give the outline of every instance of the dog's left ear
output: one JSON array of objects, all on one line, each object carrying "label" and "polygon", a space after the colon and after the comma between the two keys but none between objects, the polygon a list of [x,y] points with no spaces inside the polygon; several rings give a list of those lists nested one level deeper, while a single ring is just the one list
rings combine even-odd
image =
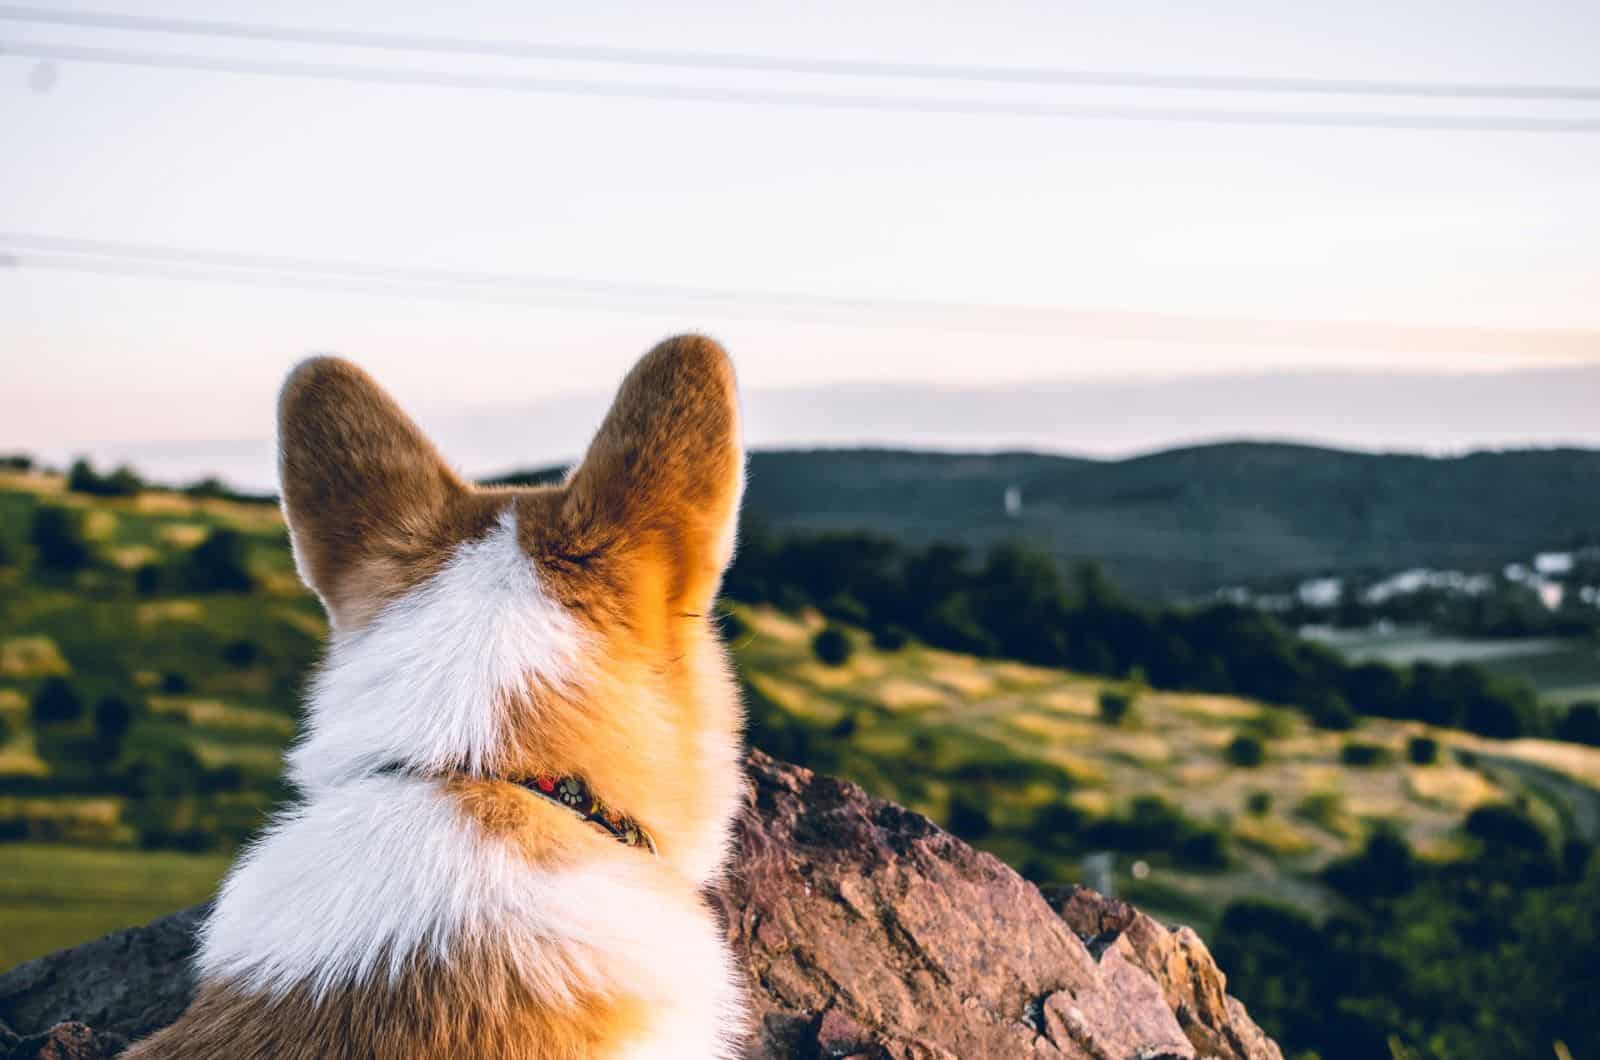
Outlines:
[{"label": "dog's left ear", "polygon": [[669,339],[647,353],[627,376],[585,456],[569,480],[564,515],[569,526],[582,527],[614,543],[627,567],[625,575],[637,593],[664,597],[671,614],[702,614],[711,603],[733,550],[745,469],[734,368],[724,350],[710,338],[691,335]]},{"label": "dog's left ear", "polygon": [[279,402],[279,455],[283,505],[300,574],[322,600],[336,629],[360,626],[410,581],[407,572],[441,549],[440,531],[447,511],[466,489],[415,424],[369,376],[354,364],[333,357],[315,357],[301,363],[284,383]]}]

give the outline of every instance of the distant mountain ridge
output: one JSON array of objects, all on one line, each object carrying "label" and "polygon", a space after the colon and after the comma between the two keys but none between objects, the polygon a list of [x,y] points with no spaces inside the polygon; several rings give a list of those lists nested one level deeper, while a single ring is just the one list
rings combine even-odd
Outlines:
[{"label": "distant mountain ridge", "polygon": [[[1067,563],[1096,559],[1117,584],[1142,596],[1171,598],[1246,581],[1362,570],[1389,571],[1410,566],[1491,568],[1537,551],[1600,538],[1600,450],[1565,448],[1480,452],[1451,457],[1356,452],[1282,443],[1233,442],[1174,449],[1116,461],[1027,453],[966,454],[877,448],[759,451],[751,454],[745,503],[748,516],[776,530],[868,530],[912,543],[955,541],[981,549],[1002,541],[1024,541]],[[554,477],[559,468],[502,478],[502,482]],[[1020,509],[1007,515],[1006,491],[1015,490]]]}]

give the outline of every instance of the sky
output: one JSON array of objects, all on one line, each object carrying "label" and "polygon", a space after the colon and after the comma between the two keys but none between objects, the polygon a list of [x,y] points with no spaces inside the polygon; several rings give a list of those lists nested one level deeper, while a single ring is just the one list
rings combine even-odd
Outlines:
[{"label": "sky", "polygon": [[[338,352],[364,364],[425,419],[601,394],[659,337],[691,328],[722,338],[750,389],[824,395],[826,385],[906,383],[957,387],[1327,371],[1467,374],[1600,363],[1600,131],[1518,132],[1137,121],[989,113],[926,113],[294,78],[31,57],[27,49],[107,49],[215,59],[720,90],[1130,108],[1573,119],[1600,129],[1600,98],[1563,102],[1182,92],[680,69],[315,46],[0,20],[0,267],[0,448],[32,450],[270,437],[273,395],[286,368],[309,352]],[[1573,2],[1127,3],[684,5],[383,2],[104,1],[47,8],[502,41],[996,67],[1386,81],[1599,84],[1600,4]],[[485,274],[470,285],[307,279],[304,268],[323,262]],[[126,276],[128,245],[236,255],[249,269],[144,261]],[[606,294],[553,296],[528,278],[554,278]],[[116,246],[123,258],[84,257],[85,239]],[[1483,442],[1509,440],[1490,415]]]}]

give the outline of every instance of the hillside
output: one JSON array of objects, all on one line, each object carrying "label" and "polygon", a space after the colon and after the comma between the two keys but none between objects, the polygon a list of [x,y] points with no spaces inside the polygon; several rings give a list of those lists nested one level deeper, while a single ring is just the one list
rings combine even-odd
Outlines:
[{"label": "hillside", "polygon": [[[1597,817],[1581,784],[1600,786],[1600,751],[1531,741],[1488,744],[1468,735],[1439,729],[1445,753],[1435,767],[1405,765],[1406,743],[1422,725],[1368,719],[1354,735],[1319,731],[1299,713],[1226,696],[1144,692],[1127,722],[1110,727],[1097,720],[1099,693],[1117,682],[909,645],[897,651],[877,650],[858,632],[851,661],[837,669],[819,664],[808,645],[821,619],[745,605],[729,609],[734,657],[752,704],[754,740],[777,753],[841,774],[950,826],[1042,882],[1077,880],[1084,850],[1120,847],[1130,855],[1116,866],[1119,881],[1155,908],[1194,922],[1209,923],[1232,896],[1270,895],[1315,912],[1329,892],[1301,879],[1358,848],[1374,820],[1401,820],[1407,838],[1424,853],[1448,856],[1462,815],[1486,802],[1522,800],[1553,827]],[[12,915],[39,915],[14,906],[51,868],[53,842],[95,847],[108,880],[139,847],[226,851],[251,831],[281,793],[276,781],[282,750],[296,729],[300,685],[324,631],[317,604],[295,579],[277,508],[151,491],[122,499],[66,492],[50,475],[0,475],[0,544],[13,559],[0,572],[0,713],[10,737],[0,741],[0,835],[34,844],[12,848]],[[63,506],[75,513],[97,559],[78,573],[50,572],[26,563],[25,531],[38,508]],[[50,914],[27,950],[0,953],[1,961],[115,926],[123,890],[87,881]],[[141,569],[175,580],[201,544],[220,534],[236,538],[252,581],[248,591],[201,591],[179,584],[141,585]],[[77,717],[42,726],[32,705],[52,678],[72,686],[81,701]],[[1230,766],[1226,746],[1242,732],[1262,739],[1266,762],[1249,770]],[[134,714],[114,743],[106,743],[98,714],[107,697],[129,700]],[[938,467],[976,492],[957,460],[900,454],[892,459],[925,477]],[[1382,764],[1364,769],[1340,761],[1348,741],[1381,747]],[[224,862],[214,858],[174,895],[197,898]],[[1002,457],[997,466],[1024,473],[1054,465],[1050,457]],[[1151,819],[1123,828],[1142,795]],[[1157,867],[1140,880],[1129,874],[1139,856]],[[751,490],[774,458],[759,456]],[[1189,853],[1175,857],[1170,847],[1186,839]]]},{"label": "hillside", "polygon": [[[1274,706],[1241,696],[1151,690],[1121,680],[940,650],[912,639],[837,626],[829,642],[848,657],[818,650],[824,620],[812,610],[749,602],[720,608],[758,748],[850,780],[922,813],[1050,890],[1086,880],[1117,890],[1162,919],[1199,927],[1267,1032],[1328,1057],[1380,1055],[1386,1034],[1416,1042],[1449,1023],[1439,1005],[1477,974],[1472,955],[1526,967],[1541,996],[1507,1000],[1490,1024],[1454,1027],[1464,1037],[1418,1056],[1520,1056],[1527,1041],[1574,1040],[1591,1018],[1562,985],[1593,939],[1587,909],[1600,899],[1600,862],[1587,869],[1600,829],[1600,749],[1542,740],[1492,740],[1412,721],[1349,717],[1350,732],[1316,728],[1293,696]],[[295,577],[277,508],[155,490],[119,497],[70,492],[57,476],[0,470],[0,967],[205,899],[236,849],[286,794],[278,779],[284,749],[298,727],[299,691],[325,634],[317,604]],[[1486,887],[1499,904],[1480,923],[1464,919]],[[1402,987],[1415,995],[1403,1011],[1369,1007]],[[1395,917],[1415,924],[1414,936],[1390,932]],[[1542,1024],[1519,1019],[1532,1006],[1547,1014]]]},{"label": "hillside", "polygon": [[[746,515],[775,529],[861,529],[915,544],[955,540],[981,549],[999,541],[1025,541],[1067,563],[1098,560],[1114,582],[1149,598],[1197,594],[1239,582],[1347,571],[1389,571],[1414,566],[1496,569],[1502,563],[1600,534],[1600,451],[1579,449],[1522,450],[1441,458],[1342,451],[1299,445],[1242,442],[1175,449],[1124,460],[1095,460],[1030,453],[969,454],[870,449],[754,452],[749,463]],[[1016,488],[1021,510],[1008,516],[1004,495]],[[544,470],[506,480],[551,476]]]}]

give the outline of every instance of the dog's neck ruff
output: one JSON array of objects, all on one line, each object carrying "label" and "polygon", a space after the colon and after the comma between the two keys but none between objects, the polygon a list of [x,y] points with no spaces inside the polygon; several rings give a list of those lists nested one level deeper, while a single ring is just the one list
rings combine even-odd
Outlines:
[{"label": "dog's neck ruff", "polygon": [[[597,797],[581,777],[542,773],[526,778],[492,777],[488,779],[514,784],[573,813],[581,819],[601,829],[626,846],[642,849],[652,854],[658,853],[653,836],[633,818],[614,809]],[[390,763],[376,771],[381,774],[415,774],[413,770],[400,763]]]}]

